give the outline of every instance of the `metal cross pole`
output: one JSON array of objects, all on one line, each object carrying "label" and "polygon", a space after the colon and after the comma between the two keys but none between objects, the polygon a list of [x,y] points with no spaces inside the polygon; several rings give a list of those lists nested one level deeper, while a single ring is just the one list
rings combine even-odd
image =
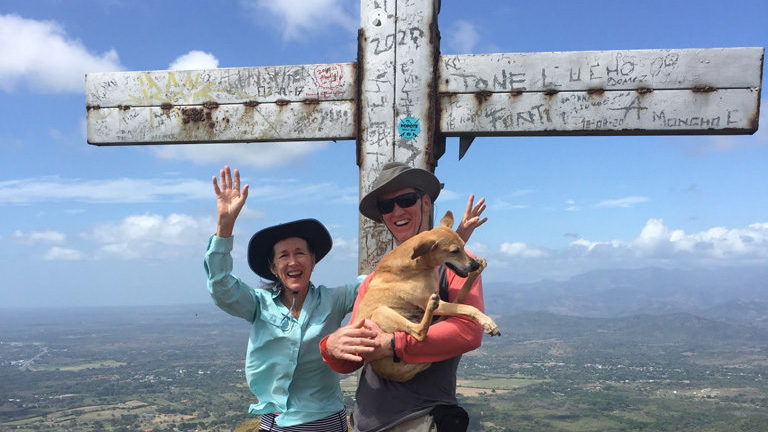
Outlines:
[{"label": "metal cross pole", "polygon": [[[439,1],[429,0],[365,1],[361,1],[361,26],[358,36],[358,65],[362,65],[359,80],[360,96],[358,102],[360,132],[357,136],[357,159],[360,170],[360,197],[370,191],[374,180],[383,165],[392,160],[433,171],[444,149],[444,140],[437,141],[438,108],[436,75],[439,58],[439,34],[437,24]],[[393,246],[393,240],[385,226],[359,216],[359,272],[364,273],[370,272],[383,255]]]},{"label": "metal cross pole", "polygon": [[[444,150],[445,136],[460,136],[460,157],[464,154],[475,136],[690,134],[752,134],[758,127],[763,48],[730,48],[521,53],[440,56],[437,20],[440,0],[361,0],[361,27],[358,34],[358,62],[348,63],[213,69],[209,70],[95,73],[86,75],[88,142],[97,145],[113,145],[356,139],[361,196],[370,190],[372,183],[383,164],[395,160],[432,171]],[[361,216],[359,230],[359,271],[367,274],[392,245],[392,238],[383,226],[374,224]]]}]

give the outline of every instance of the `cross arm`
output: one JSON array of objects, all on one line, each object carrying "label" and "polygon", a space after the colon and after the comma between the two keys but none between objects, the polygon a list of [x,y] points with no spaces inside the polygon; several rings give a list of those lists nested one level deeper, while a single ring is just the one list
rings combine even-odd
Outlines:
[{"label": "cross arm", "polygon": [[439,64],[440,130],[445,136],[578,135],[679,134],[751,134],[757,130],[758,124],[763,48],[715,48],[708,49],[642,50],[532,53],[442,56]]},{"label": "cross arm", "polygon": [[113,145],[171,143],[317,140],[351,139],[355,136],[354,108],[356,67],[354,63],[339,63],[178,71],[120,72],[86,74],[86,98],[88,143],[98,145]]}]

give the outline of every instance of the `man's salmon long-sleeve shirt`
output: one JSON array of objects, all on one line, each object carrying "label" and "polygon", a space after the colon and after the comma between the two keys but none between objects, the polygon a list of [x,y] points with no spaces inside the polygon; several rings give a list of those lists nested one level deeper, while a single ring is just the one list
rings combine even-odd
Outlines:
[{"label": "man's salmon long-sleeve shirt", "polygon": [[[483,331],[481,325],[469,317],[455,316],[438,322],[430,326],[425,340],[420,342],[407,333],[401,331],[395,332],[395,352],[398,358],[407,363],[429,363],[444,360],[478,348],[481,344]],[[326,349],[327,337],[322,340],[320,345],[323,359],[332,369],[340,373],[349,373],[361,367],[364,363],[338,359],[332,356]],[[481,277],[478,277],[463,302],[484,311],[484,306]],[[460,277],[450,270],[446,268],[446,274],[448,281],[448,301],[454,301],[466,279]],[[350,322],[354,322],[359,304],[366,291],[370,280],[374,273],[370,273],[359,287]]]}]

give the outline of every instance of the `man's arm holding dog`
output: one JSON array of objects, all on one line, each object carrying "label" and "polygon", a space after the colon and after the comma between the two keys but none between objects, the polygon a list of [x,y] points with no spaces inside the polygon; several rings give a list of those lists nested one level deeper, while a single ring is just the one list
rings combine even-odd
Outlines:
[{"label": "man's arm holding dog", "polygon": [[[350,324],[341,328],[321,341],[320,346],[323,359],[331,368],[340,373],[349,373],[362,366],[363,360],[370,361],[393,355],[392,342],[393,335],[395,340],[395,355],[407,363],[422,363],[442,361],[478,348],[481,344],[483,331],[479,323],[470,318],[454,316],[430,326],[425,340],[421,342],[404,332],[386,333],[380,330],[376,324],[367,320],[355,322],[355,316],[358,304],[367,287],[365,282],[360,288]],[[464,302],[484,311],[481,277],[477,277]],[[464,279],[449,271],[449,300],[453,300],[461,289]]]},{"label": "man's arm holding dog", "polygon": [[336,372],[343,373],[349,373],[361,367],[368,356],[375,355],[379,358],[392,354],[391,343],[390,345],[391,333],[386,342],[386,347],[382,347],[384,334],[374,322],[367,320],[355,321],[358,306],[365,293],[372,273],[358,286],[358,294],[354,304],[349,324],[344,326],[322,339],[319,345],[323,361]]},{"label": "man's arm holding dog", "polygon": [[[454,316],[438,322],[429,327],[425,341],[419,342],[406,332],[395,332],[395,352],[399,358],[408,363],[421,363],[441,361],[474,350],[481,345],[483,330],[481,325],[469,317]],[[480,311],[484,311],[481,276],[478,276],[463,303],[474,306]],[[457,276],[449,271],[449,300],[453,300],[461,289],[464,279]]]}]

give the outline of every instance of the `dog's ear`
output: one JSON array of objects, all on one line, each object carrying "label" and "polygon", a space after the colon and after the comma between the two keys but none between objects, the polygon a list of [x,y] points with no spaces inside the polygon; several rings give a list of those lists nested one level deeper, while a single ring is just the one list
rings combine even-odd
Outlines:
[{"label": "dog's ear", "polygon": [[424,255],[430,252],[436,244],[436,240],[425,240],[417,245],[414,249],[411,259],[415,259]]},{"label": "dog's ear", "polygon": [[441,219],[440,224],[442,226],[444,226],[451,229],[454,221],[452,212],[450,210],[446,212],[445,216]]}]

